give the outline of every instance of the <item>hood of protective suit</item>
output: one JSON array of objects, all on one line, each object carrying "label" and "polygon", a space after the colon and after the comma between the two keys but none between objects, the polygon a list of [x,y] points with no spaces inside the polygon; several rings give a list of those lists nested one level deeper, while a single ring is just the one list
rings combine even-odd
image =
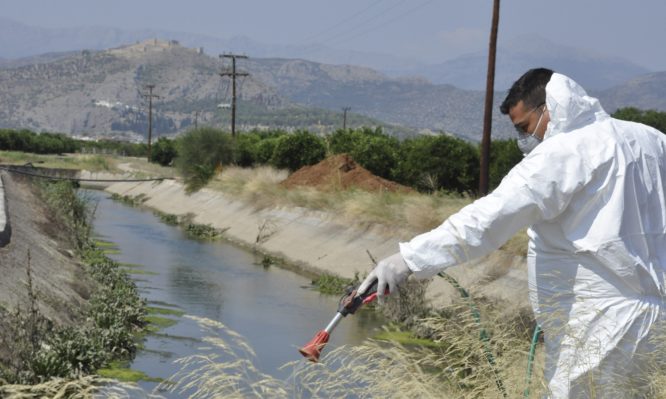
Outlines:
[{"label": "hood of protective suit", "polygon": [[544,140],[556,134],[565,133],[579,129],[592,123],[609,117],[609,115],[605,112],[596,98],[588,96],[585,90],[572,79],[562,74],[554,73],[546,87],[546,106],[549,112],[550,120],[545,133]]}]

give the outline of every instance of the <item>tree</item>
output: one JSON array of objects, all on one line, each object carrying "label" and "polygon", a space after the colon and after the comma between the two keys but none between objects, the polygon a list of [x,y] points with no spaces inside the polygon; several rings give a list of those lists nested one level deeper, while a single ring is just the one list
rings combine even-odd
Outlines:
[{"label": "tree", "polygon": [[634,107],[619,108],[615,113],[611,114],[614,118],[642,123],[660,130],[662,133],[666,133],[666,112],[661,112],[654,110],[641,110]]},{"label": "tree", "polygon": [[479,170],[479,158],[478,149],[471,144],[460,139],[443,135],[441,136],[426,136],[405,140],[400,147],[400,153],[396,174],[396,178],[400,183],[414,187],[421,191],[447,190],[459,192],[475,192],[478,186]]},{"label": "tree", "polygon": [[163,166],[169,166],[177,155],[176,147],[173,141],[164,137],[160,137],[152,146],[151,157],[150,162],[157,163]]},{"label": "tree", "polygon": [[506,174],[518,163],[523,159],[523,155],[517,145],[515,139],[511,139],[507,140],[493,140],[491,143],[489,167],[489,180],[490,188],[493,189],[497,187]]},{"label": "tree", "polygon": [[285,168],[294,171],[306,165],[312,165],[324,159],[326,154],[326,149],[323,139],[307,131],[299,131],[295,133],[283,136],[277,139],[276,145],[271,159],[271,163],[278,168]]},{"label": "tree", "polygon": [[225,133],[220,130],[208,127],[203,127],[197,129],[191,130],[178,139],[176,148],[178,155],[175,161],[176,168],[180,171],[184,178],[188,191],[194,191],[204,186],[215,175],[216,171],[224,165],[230,164],[233,160],[233,146],[231,136],[227,133]]}]

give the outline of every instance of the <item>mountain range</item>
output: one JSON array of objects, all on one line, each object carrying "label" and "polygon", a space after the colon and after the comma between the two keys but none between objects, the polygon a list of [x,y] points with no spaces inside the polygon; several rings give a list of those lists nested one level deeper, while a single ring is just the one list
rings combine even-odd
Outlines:
[{"label": "mountain range", "polygon": [[[197,123],[228,126],[229,112],[217,106],[230,102],[229,79],[220,77],[218,72],[227,67],[217,56],[209,56],[200,48],[189,48],[177,42],[155,39],[101,51],[89,50],[45,54],[21,59],[4,60],[0,66],[0,126],[64,132],[73,134],[106,135],[139,139],[146,133],[147,109],[144,95],[147,83],[155,85],[156,134],[176,134]],[[402,136],[424,133],[447,133],[473,140],[481,139],[484,91],[467,90],[447,84],[435,84],[422,77],[391,77],[372,68],[348,65],[333,65],[299,59],[252,57],[238,60],[238,67],[251,75],[239,82],[239,122],[242,128],[305,128],[322,132],[341,127],[341,107],[352,107],[348,126],[382,126],[391,133]],[[618,107],[633,106],[645,109],[666,110],[666,71],[641,75],[622,84],[601,90],[590,90],[611,113]],[[513,129],[506,116],[493,112],[493,137],[513,137]],[[493,110],[497,109],[506,92],[496,91]]]},{"label": "mountain range", "polygon": [[[452,58],[445,62],[432,64],[415,58],[381,53],[343,50],[316,43],[289,45],[262,43],[245,36],[222,38],[192,33],[152,29],[128,30],[106,27],[45,28],[32,26],[7,18],[0,17],[0,65],[22,58],[45,54],[85,50],[101,50],[139,42],[153,38],[176,40],[184,46],[194,48],[203,48],[207,54],[215,55],[225,52],[244,53],[256,58],[273,58],[304,59],[325,64],[365,66],[382,72],[392,77],[417,76],[423,77],[436,84],[449,84],[466,90],[485,90],[485,81],[487,66],[487,50]],[[587,89],[602,90],[621,84],[630,79],[653,71],[621,58],[598,53],[587,49],[580,49],[561,45],[536,35],[510,37],[500,36],[496,69],[495,89],[502,91],[508,89],[513,81],[527,69],[537,66],[546,66],[573,77]]]}]

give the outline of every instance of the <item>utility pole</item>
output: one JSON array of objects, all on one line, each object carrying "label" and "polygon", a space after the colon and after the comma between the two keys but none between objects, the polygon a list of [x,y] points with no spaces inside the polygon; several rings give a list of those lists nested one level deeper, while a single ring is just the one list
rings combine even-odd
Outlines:
[{"label": "utility pole", "polygon": [[493,5],[492,23],[490,36],[487,75],[483,131],[481,146],[480,167],[479,195],[484,195],[488,194],[489,186],[489,161],[491,137],[492,116],[492,112],[494,88],[495,66],[498,25],[499,21],[499,16],[500,0],[494,0]]},{"label": "utility pole", "polygon": [[342,108],[343,112],[343,130],[347,129],[346,128],[347,117],[347,113],[350,109],[351,111],[351,107],[347,106]]},{"label": "utility pole", "polygon": [[148,128],[148,154],[147,152],[148,162],[151,158],[151,151],[152,129],[152,102],[153,98],[158,98],[160,97],[152,93],[155,86],[154,84],[149,84],[144,86],[144,89],[148,89],[148,94],[141,94],[142,97],[148,98],[149,104]]},{"label": "utility pole", "polygon": [[222,77],[226,76],[230,76],[232,80],[232,102],[231,109],[232,107],[231,124],[231,129],[232,137],[234,140],[236,135],[235,131],[236,109],[236,102],[237,98],[236,91],[236,77],[238,76],[245,77],[250,75],[246,72],[236,72],[236,59],[247,59],[248,57],[244,55],[228,54],[222,54],[218,57],[223,58],[230,58],[232,61],[232,66],[231,70],[225,70],[220,72],[219,75]]}]

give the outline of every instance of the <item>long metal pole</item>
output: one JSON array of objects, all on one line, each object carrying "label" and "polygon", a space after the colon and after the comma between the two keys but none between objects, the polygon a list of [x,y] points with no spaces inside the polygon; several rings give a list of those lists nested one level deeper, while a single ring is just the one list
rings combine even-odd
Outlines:
[{"label": "long metal pole", "polygon": [[489,188],[489,161],[491,137],[493,96],[494,92],[494,84],[496,57],[496,51],[499,16],[500,0],[494,0],[493,6],[492,23],[490,37],[488,61],[487,78],[484,114],[483,134],[481,143],[480,166],[479,195],[484,195],[488,194]]},{"label": "long metal pole", "polygon": [[236,116],[236,57],[232,57],[232,109],[231,124],[231,128],[232,138],[236,138],[235,128],[236,122],[235,124]]}]

